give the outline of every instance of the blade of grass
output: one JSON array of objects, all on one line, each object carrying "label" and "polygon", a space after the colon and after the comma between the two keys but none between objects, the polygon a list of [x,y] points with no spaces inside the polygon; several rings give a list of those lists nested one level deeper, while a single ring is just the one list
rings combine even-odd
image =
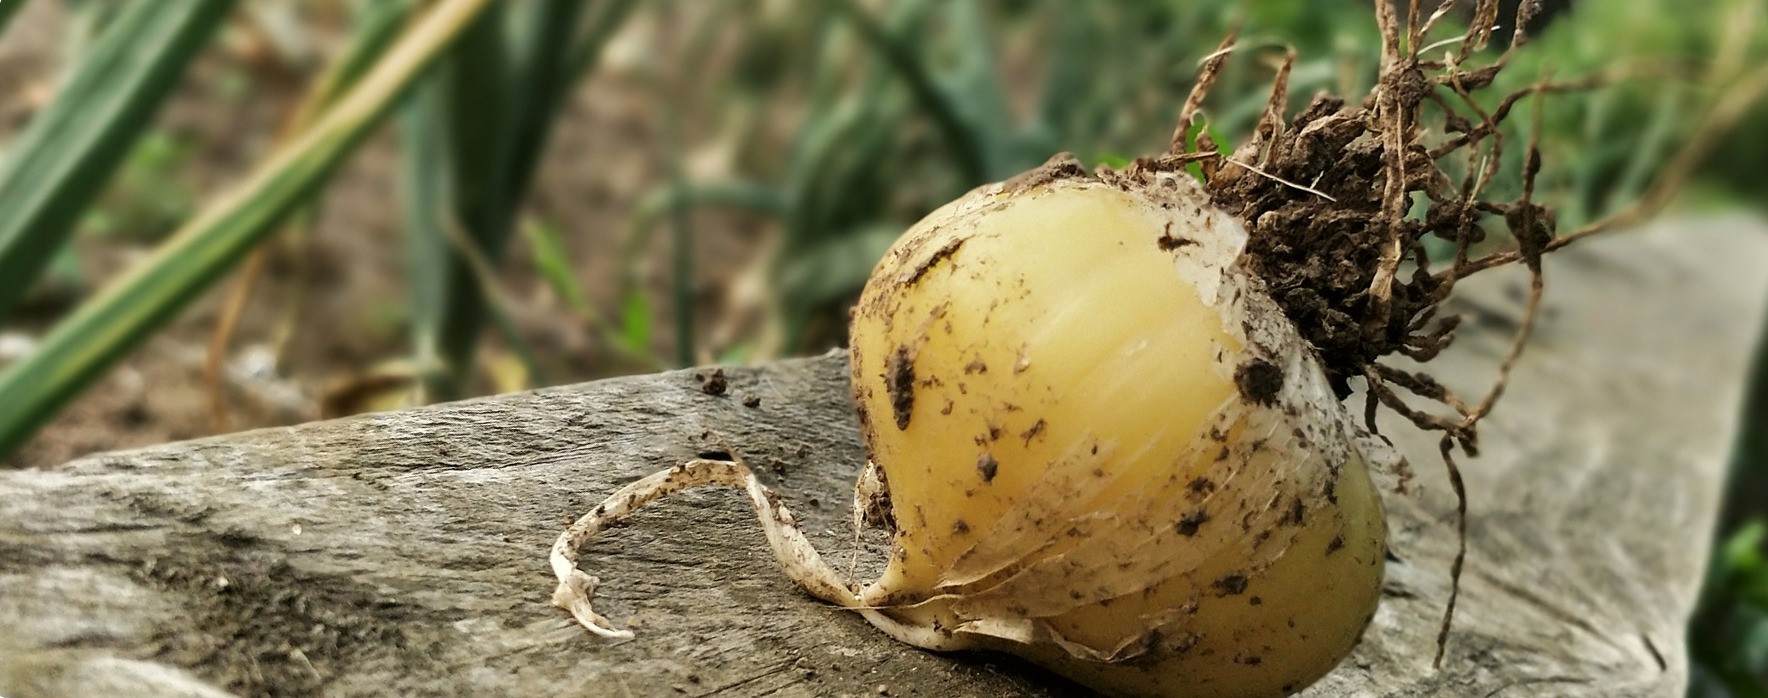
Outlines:
[{"label": "blade of grass", "polygon": [[1039,164],[1048,158],[1048,152],[1024,154],[1022,161],[1015,157],[1016,136],[1013,115],[1008,105],[1005,83],[996,72],[998,60],[992,42],[998,33],[991,30],[983,8],[974,0],[944,3],[941,8],[947,13],[943,23],[954,33],[958,49],[954,62],[942,77],[943,93],[965,97],[953,103],[965,123],[971,125],[969,132],[984,160],[986,182],[1001,179]]},{"label": "blade of grass", "polygon": [[[671,297],[675,323],[676,365],[682,368],[696,364],[694,289],[695,291],[693,246],[695,237],[691,211],[687,207],[678,205],[670,210],[671,236]],[[678,184],[682,182],[678,158],[670,158],[671,179]]]},{"label": "blade of grass", "polygon": [[575,275],[563,237],[558,227],[548,222],[532,221],[522,227],[525,238],[531,247],[535,267],[573,314],[586,323],[593,324],[599,322],[599,315]]},{"label": "blade of grass", "polygon": [[[694,285],[695,281],[693,247],[695,238],[692,211],[679,202],[669,209],[671,240],[671,293],[677,366],[686,367],[696,364]],[[661,130],[663,134],[662,156],[664,169],[672,188],[685,189],[687,184],[680,143],[682,132],[678,111],[673,105],[680,102],[675,99],[666,99],[660,110]]]},{"label": "blade of grass", "polygon": [[681,207],[691,209],[703,206],[721,207],[778,217],[784,216],[787,209],[786,201],[779,192],[762,184],[740,180],[726,182],[667,184],[652,190],[640,198],[631,215],[621,248],[619,297],[626,298],[637,292],[637,269],[641,255],[650,242],[661,217]]},{"label": "blade of grass", "polygon": [[413,91],[399,113],[403,222],[410,303],[413,361],[427,391],[450,379],[443,367],[439,342],[447,277],[445,271],[453,252],[442,237],[451,184],[447,175],[445,152],[436,145],[443,142],[444,84],[433,75],[423,80]]},{"label": "blade of grass", "polygon": [[[639,299],[639,325],[634,326],[629,306],[621,308],[618,327],[610,318],[598,311],[577,279],[561,231],[551,223],[529,220],[522,225],[521,230],[531,249],[534,267],[576,318],[609,348],[637,366],[660,369],[660,365],[648,352],[648,311]],[[634,299],[625,297],[622,302],[630,306]],[[636,330],[639,341],[632,341]]]},{"label": "blade of grass", "polygon": [[[533,86],[534,102],[522,106],[517,117],[518,125],[508,158],[512,217],[515,204],[526,193],[538,168],[538,162],[558,113],[562,110],[579,79],[594,72],[609,40],[636,6],[636,0],[611,0],[598,5],[580,39],[575,39],[566,31],[576,24],[585,3],[573,1],[555,2],[545,11],[536,11],[529,25],[527,44],[533,47],[524,55],[519,74]],[[572,275],[562,241],[553,229],[530,226],[530,239],[536,250],[536,261],[551,258],[552,262],[541,261],[542,269],[590,327],[627,358],[647,367],[657,363],[648,353],[648,325],[642,342],[630,342],[630,335],[615,330],[594,308]]]},{"label": "blade of grass", "polygon": [[[433,79],[446,81],[446,104],[432,103],[429,110],[443,108],[435,134],[441,139],[417,142],[420,149],[434,143],[448,144],[437,170],[410,172],[420,177],[448,176],[452,217],[465,228],[474,253],[493,266],[502,260],[520,205],[532,181],[554,119],[582,71],[594,63],[602,47],[631,7],[629,2],[614,3],[596,14],[585,33],[578,30],[587,4],[578,0],[538,0],[491,11],[472,28],[446,61],[444,73]],[[425,346],[434,346],[437,365],[427,370],[431,400],[460,397],[472,368],[484,312],[486,290],[460,248],[445,241],[436,220],[424,213],[415,213],[412,243],[438,248],[436,253],[417,253],[431,263],[413,267],[414,275],[441,275],[441,280],[419,281],[440,289],[440,301],[435,307],[419,308],[432,316],[414,324],[414,330],[434,336],[416,338],[421,356]],[[437,190],[436,184],[413,184],[413,190]]]},{"label": "blade of grass", "polygon": [[505,169],[504,196],[506,205],[513,208],[530,185],[543,147],[548,139],[557,109],[564,104],[576,83],[577,74],[570,63],[575,35],[587,3],[580,0],[544,0],[526,8],[526,16],[518,19],[517,35],[510,39],[510,80],[514,92],[508,115],[510,132],[500,166]]},{"label": "blade of grass", "polygon": [[890,137],[895,130],[892,126],[905,109],[889,109],[883,81],[873,80],[859,94],[850,96],[829,110],[812,115],[794,146],[785,182],[786,234],[782,254],[789,256],[813,239],[838,234],[838,229],[870,212],[853,212],[855,197],[876,203],[876,191],[854,191],[841,178],[855,167],[877,169],[886,161],[855,158],[860,149],[854,145]]},{"label": "blade of grass", "polygon": [[53,103],[34,118],[0,165],[0,241],[0,320],[16,304],[71,233],[83,212],[99,192],[193,57],[203,47],[232,4],[232,0],[193,0],[174,4],[134,3],[123,9],[81,61]]},{"label": "blade of grass", "polygon": [[[1615,138],[1610,122],[1616,115],[1625,118],[1618,107],[1619,95],[1616,87],[1594,91],[1580,106],[1586,110],[1581,125],[1581,144],[1595,144],[1596,153],[1587,152],[1590,148],[1580,148],[1579,157],[1563,158],[1561,162],[1569,162],[1571,186],[1574,193],[1563,215],[1567,220],[1584,221],[1592,220],[1600,215],[1603,184],[1607,173],[1615,170],[1617,161],[1630,148],[1629,138]],[[1608,141],[1615,141],[1612,145],[1601,146]]]},{"label": "blade of grass", "polygon": [[640,291],[635,291],[622,301],[621,315],[620,342],[625,348],[625,352],[631,357],[649,357],[652,320],[649,297]]},{"label": "blade of grass", "polygon": [[900,99],[890,100],[883,81],[870,81],[867,90],[812,118],[796,147],[786,185],[788,208],[781,242],[769,262],[775,305],[785,351],[798,350],[804,330],[817,308],[793,285],[786,271],[791,263],[830,239],[848,237],[867,222],[889,217],[883,192],[891,191],[886,173],[889,163],[888,148],[898,142],[896,125],[909,112]]},{"label": "blade of grass", "polygon": [[3,33],[8,24],[15,14],[24,4],[25,0],[0,0],[0,33]]},{"label": "blade of grass", "polygon": [[1649,184],[1652,176],[1672,152],[1676,126],[1689,120],[1686,111],[1687,98],[1667,89],[1658,98],[1637,140],[1617,182],[1611,185],[1605,199],[1595,215],[1617,210],[1640,195]]},{"label": "blade of grass", "polygon": [[546,383],[545,375],[529,343],[524,339],[514,321],[506,309],[510,305],[509,294],[502,286],[489,260],[475,247],[464,229],[450,221],[444,230],[456,253],[466,261],[483,293],[483,304],[493,323],[521,364],[529,381]]},{"label": "blade of grass", "polygon": [[[788,213],[786,198],[779,191],[759,183],[736,180],[702,184],[680,181],[671,182],[647,192],[634,208],[621,246],[619,271],[620,279],[618,295],[623,305],[621,336],[631,358],[648,357],[651,319],[649,300],[637,277],[641,256],[650,243],[663,216],[686,215],[701,206],[728,208],[783,219]],[[650,358],[644,364],[662,368],[658,359]]]},{"label": "blade of grass", "polygon": [[[813,3],[816,9],[809,30],[810,60],[801,68],[807,91],[804,113],[813,114],[824,112],[832,108],[835,101],[844,91],[843,86],[849,75],[855,45],[864,46],[863,40],[856,37],[849,21],[837,10],[832,10],[832,4]],[[837,31],[845,27],[850,31]]]},{"label": "blade of grass", "polygon": [[978,183],[987,182],[988,166],[987,159],[976,133],[966,122],[954,99],[937,85],[927,68],[913,50],[854,0],[836,0],[830,4],[848,19],[859,35],[904,81],[920,106],[925,110],[947,142],[951,157],[967,182]]},{"label": "blade of grass", "polygon": [[625,20],[636,6],[638,0],[607,0],[592,19],[583,39],[571,48],[567,62],[574,80],[593,73],[603,54],[603,50],[614,33],[623,25]]},{"label": "blade of grass", "polygon": [[[276,145],[280,146],[305,129],[377,60],[397,37],[412,8],[409,0],[385,0],[368,4],[356,18],[354,34],[342,53],[324,69],[279,130]],[[204,367],[204,376],[209,396],[212,428],[216,433],[229,430],[228,409],[223,370],[228,349],[251,294],[269,259],[270,247],[261,243],[245,263],[236,283],[228,294],[211,335]],[[314,222],[311,202],[307,210],[296,213],[287,227],[291,236],[307,231]],[[299,315],[301,293],[298,289],[285,311],[293,315]]]},{"label": "blade of grass", "polygon": [[0,456],[12,452],[71,397],[219,277],[313,192],[397,102],[412,83],[493,0],[445,0],[433,6],[381,61],[302,136],[257,168],[236,191],[204,210],[157,249],[154,254],[111,283],[45,336],[36,352],[0,371]]},{"label": "blade of grass", "polygon": [[501,151],[510,136],[508,119],[512,92],[508,80],[504,28],[506,3],[497,3],[481,16],[446,56],[435,79],[444,81],[442,111],[437,117],[443,125],[442,140],[416,147],[444,147],[444,166],[437,174],[449,177],[448,206],[440,215],[444,226],[427,231],[423,244],[436,245],[447,261],[440,267],[442,299],[434,321],[440,373],[427,374],[446,378],[426,386],[428,400],[451,400],[464,396],[481,332],[486,293],[466,256],[448,238],[446,227],[451,219],[464,228],[472,247],[495,263],[499,260],[509,224],[505,215]]},{"label": "blade of grass", "polygon": [[588,3],[581,0],[545,0],[530,6],[513,45],[521,52],[513,58],[512,77],[517,100],[511,108],[512,135],[504,156],[509,196],[516,198],[528,190],[558,112],[565,104],[579,80],[594,71],[607,43],[636,6],[636,0],[612,0],[601,3],[578,39],[576,30]]},{"label": "blade of grass", "polygon": [[387,52],[395,40],[399,38],[414,9],[412,0],[377,0],[363,4],[362,10],[352,18],[353,33],[349,42],[334,60],[324,68],[289,119],[293,130],[297,131],[314,121],[317,115],[336,102],[346,90],[358,82]]},{"label": "blade of grass", "polygon": [[[65,64],[75,67],[108,25],[120,12],[122,4],[100,0],[70,0],[64,3],[67,9],[67,29],[63,32],[61,49]],[[63,75],[64,80],[69,76]]]},{"label": "blade of grass", "polygon": [[[1043,84],[1039,95],[1038,126],[1054,133],[1064,132],[1074,124],[1076,114],[1086,105],[1079,103],[1077,96],[1087,94],[1088,85],[1101,78],[1096,74],[1098,56],[1104,52],[1100,44],[1110,35],[1102,33],[1094,12],[1071,10],[1046,29],[1052,34]],[[1039,8],[1048,13],[1048,8]]]}]

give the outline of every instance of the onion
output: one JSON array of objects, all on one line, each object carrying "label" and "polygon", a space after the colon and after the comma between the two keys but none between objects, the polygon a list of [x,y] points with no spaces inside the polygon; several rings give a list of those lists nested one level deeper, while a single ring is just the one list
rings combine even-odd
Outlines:
[{"label": "onion", "polygon": [[820,598],[854,610],[897,639],[934,650],[993,649],[1025,657],[1108,694],[1127,696],[1268,696],[1297,691],[1329,671],[1353,646],[1378,603],[1385,553],[1385,520],[1353,424],[1310,349],[1241,261],[1248,235],[1240,222],[1216,209],[1188,173],[1139,167],[1090,175],[1067,158],[1012,180],[976,190],[918,222],[887,254],[864,290],[851,326],[853,389],[870,458],[860,502],[888,511],[896,529],[891,557],[880,579],[856,589],[827,567],[774,498],[740,462],[695,461],[625,487],[561,536],[551,558],[560,582],[555,601],[600,635],[624,635],[589,607],[595,580],[576,568],[577,550],[603,527],[660,495],[695,484],[723,484],[748,489],[776,553],[795,582]]},{"label": "onion", "polygon": [[[1373,90],[1356,101],[1321,93],[1291,118],[1287,100],[1293,50],[1279,64],[1268,103],[1249,139],[1226,153],[1196,129],[1203,99],[1235,47],[1232,33],[1204,61],[1166,152],[1092,174],[1065,156],[1011,180],[979,188],[927,216],[899,240],[867,282],[850,327],[853,391],[870,460],[856,485],[855,517],[893,528],[892,555],[878,580],[852,585],[826,565],[773,494],[739,461],[695,460],[624,487],[566,531],[552,549],[556,602],[593,633],[625,637],[590,605],[596,579],[577,568],[578,552],[590,538],[644,504],[686,486],[718,484],[746,489],[785,573],[810,594],[854,612],[898,640],[932,650],[994,649],[1025,657],[1112,696],[1277,696],[1304,689],[1348,655],[1378,605],[1386,550],[1385,516],[1367,469],[1372,460],[1393,464],[1403,490],[1408,467],[1356,425],[1341,403],[1361,381],[1368,429],[1379,406],[1440,437],[1439,450],[1456,498],[1458,544],[1434,662],[1442,665],[1466,554],[1466,488],[1452,453],[1476,454],[1479,426],[1501,396],[1542,307],[1542,256],[1644,213],[1650,202],[1559,236],[1551,209],[1535,200],[1542,110],[1537,107],[1520,158],[1520,197],[1507,200],[1488,192],[1507,158],[1500,124],[1521,99],[1583,87],[1543,80],[1502,97],[1498,110],[1482,109],[1470,93],[1490,86],[1511,53],[1481,68],[1472,58],[1491,38],[1500,3],[1476,0],[1466,33],[1451,42],[1427,42],[1442,11],[1425,17],[1414,0],[1401,20],[1394,3],[1374,3],[1384,58]],[[1489,390],[1466,401],[1429,375],[1382,363],[1389,356],[1427,363],[1452,343],[1460,317],[1442,307],[1461,278],[1509,263],[1524,264],[1531,279],[1523,317]],[[1495,224],[1507,230],[1517,249],[1470,256]],[[1514,52],[1539,1],[1524,0],[1509,44]],[[1455,247],[1445,268],[1429,256],[1427,236]],[[1420,53],[1452,45],[1439,60]]]}]

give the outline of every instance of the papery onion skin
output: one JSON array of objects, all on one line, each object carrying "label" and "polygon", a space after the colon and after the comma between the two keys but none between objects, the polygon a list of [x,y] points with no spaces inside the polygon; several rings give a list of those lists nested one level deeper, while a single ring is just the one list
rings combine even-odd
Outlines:
[{"label": "papery onion skin", "polygon": [[906,234],[879,265],[860,300],[851,329],[854,389],[869,452],[886,477],[897,531],[893,554],[882,577],[861,592],[861,601],[902,624],[936,630],[935,648],[989,647],[1024,656],[1109,694],[1129,696],[1277,696],[1317,681],[1349,652],[1377,607],[1385,557],[1384,517],[1351,422],[1303,340],[1238,261],[1247,236],[1239,222],[1216,210],[1183,171],[1088,175],[1071,162],[1055,162],[1019,180],[981,188],[933,213]]}]

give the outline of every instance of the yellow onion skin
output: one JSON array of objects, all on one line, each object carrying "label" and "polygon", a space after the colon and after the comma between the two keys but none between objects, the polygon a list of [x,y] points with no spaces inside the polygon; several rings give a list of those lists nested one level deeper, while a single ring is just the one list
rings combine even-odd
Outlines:
[{"label": "yellow onion skin", "polygon": [[861,591],[859,600],[895,625],[926,631],[914,642],[936,649],[985,648],[1021,655],[1112,696],[1280,696],[1312,684],[1347,655],[1376,609],[1383,572],[1386,525],[1352,421],[1333,394],[1313,353],[1239,260],[1247,238],[1241,223],[1218,211],[1184,172],[1085,173],[1056,161],[1017,180],[978,189],[928,216],[901,239],[876,269],[855,311],[850,333],[854,391],[870,456],[887,486],[896,532],[884,575]]}]

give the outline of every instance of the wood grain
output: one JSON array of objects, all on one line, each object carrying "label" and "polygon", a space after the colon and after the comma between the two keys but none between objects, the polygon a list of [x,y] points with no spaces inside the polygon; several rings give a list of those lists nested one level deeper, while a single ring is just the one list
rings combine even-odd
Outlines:
[{"label": "wood grain", "polygon": [[[1003,657],[943,657],[892,643],[858,619],[794,593],[774,565],[742,499],[729,491],[694,492],[651,508],[585,554],[603,586],[603,609],[639,635],[614,644],[589,636],[548,603],[552,582],[544,556],[557,530],[620,484],[704,452],[736,451],[767,473],[833,560],[856,547],[845,525],[851,486],[863,457],[846,391],[846,358],[836,354],[729,371],[726,393],[708,395],[693,370],[633,377],[89,457],[53,469],[0,473],[0,696],[419,694],[654,696],[1067,696],[1078,689]],[[1459,619],[1442,672],[1429,667],[1454,542],[1451,504],[1431,438],[1385,424],[1419,475],[1406,493],[1388,496],[1394,551],[1384,605],[1356,654],[1306,696],[1679,696],[1688,671],[1681,631],[1698,589],[1747,362],[1768,298],[1768,232],[1760,222],[1727,220],[1672,223],[1572,248],[1549,264],[1547,316],[1510,392],[1484,430],[1483,456],[1463,464],[1472,498],[1472,547]],[[1468,284],[1462,308],[1473,316],[1461,343],[1432,368],[1456,389],[1476,394],[1489,380],[1518,314],[1521,276],[1499,271]],[[861,572],[877,564],[879,540],[863,544]]]}]

